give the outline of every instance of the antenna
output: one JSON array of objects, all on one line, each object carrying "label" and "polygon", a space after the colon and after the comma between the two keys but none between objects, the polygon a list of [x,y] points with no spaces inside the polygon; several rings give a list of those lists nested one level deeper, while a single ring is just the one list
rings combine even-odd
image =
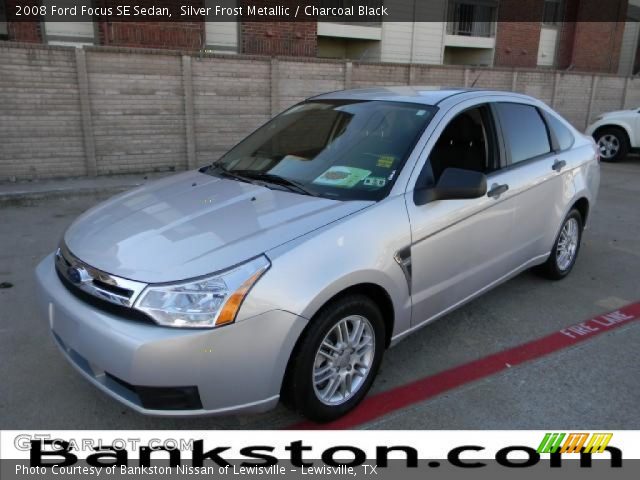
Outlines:
[{"label": "antenna", "polygon": [[480,71],[480,72],[471,85],[470,89],[471,88],[473,88],[476,84],[477,82],[481,77],[484,72],[485,71]]}]

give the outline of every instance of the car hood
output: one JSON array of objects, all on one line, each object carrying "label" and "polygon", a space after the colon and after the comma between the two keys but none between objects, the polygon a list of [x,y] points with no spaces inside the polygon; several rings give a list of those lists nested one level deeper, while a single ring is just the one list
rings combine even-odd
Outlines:
[{"label": "car hood", "polygon": [[78,258],[97,269],[126,278],[148,283],[171,282],[204,275],[230,267],[371,205],[369,201],[338,201],[288,192],[228,179],[224,179],[192,171],[153,182],[111,199],[87,211],[72,224],[65,234],[64,239],[69,250]]},{"label": "car hood", "polygon": [[618,111],[613,111],[600,114],[600,115],[597,116],[601,118],[606,118],[620,116],[628,115],[636,113],[636,110],[622,110]]}]

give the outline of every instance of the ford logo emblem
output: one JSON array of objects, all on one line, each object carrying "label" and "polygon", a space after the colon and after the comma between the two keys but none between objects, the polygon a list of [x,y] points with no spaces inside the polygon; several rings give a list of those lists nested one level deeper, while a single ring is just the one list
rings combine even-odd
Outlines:
[{"label": "ford logo emblem", "polygon": [[79,269],[74,267],[69,267],[67,270],[67,275],[70,281],[76,284],[78,284],[82,282],[82,277],[81,273]]}]

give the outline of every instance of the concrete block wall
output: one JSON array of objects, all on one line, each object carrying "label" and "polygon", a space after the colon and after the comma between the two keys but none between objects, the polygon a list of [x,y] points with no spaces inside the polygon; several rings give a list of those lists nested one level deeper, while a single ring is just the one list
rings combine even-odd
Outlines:
[{"label": "concrete block wall", "polygon": [[74,50],[55,48],[11,48],[0,43],[0,179],[17,178],[80,176],[87,174],[83,144],[83,134]]},{"label": "concrete block wall", "polygon": [[276,62],[278,72],[276,94],[279,99],[277,111],[281,111],[311,96],[332,91],[340,90],[345,88],[345,62],[292,61],[280,59]]},{"label": "concrete block wall", "polygon": [[195,132],[195,145],[197,164],[204,165],[217,159],[246,135],[268,120],[271,115],[271,92],[270,77],[271,63],[268,58],[249,61],[231,57],[222,61],[218,58],[205,58],[192,58],[193,97]]},{"label": "concrete block wall", "polygon": [[465,86],[465,69],[462,67],[445,67],[421,65],[412,66],[413,72],[412,83],[418,85],[445,85],[457,87],[461,87]]},{"label": "concrete block wall", "polygon": [[470,71],[469,80],[471,86],[475,80],[475,88],[484,88],[494,90],[501,90],[508,91],[512,90],[514,74],[512,70],[475,69],[474,69]]},{"label": "concrete block wall", "polygon": [[187,168],[186,157],[185,114],[183,92],[181,60],[180,56],[104,52],[89,49],[86,56],[89,85],[89,93],[95,150],[97,174],[127,173],[145,171],[179,170]]},{"label": "concrete block wall", "polygon": [[404,64],[358,63],[354,63],[353,66],[351,87],[354,88],[379,86],[386,85],[407,85],[409,82],[409,66]]},{"label": "concrete block wall", "polygon": [[530,95],[539,99],[550,105],[553,103],[554,81],[555,76],[548,72],[530,71],[518,71],[516,78],[516,86],[515,90],[519,93]]},{"label": "concrete block wall", "polygon": [[556,101],[554,108],[576,127],[581,130],[585,128],[586,119],[589,101],[591,94],[591,86],[594,78],[588,75],[572,74],[561,74],[557,86]]},{"label": "concrete block wall", "polygon": [[640,108],[640,79],[636,78],[627,78],[628,87],[627,87],[625,100],[624,107],[625,109]]},{"label": "concrete block wall", "polygon": [[622,108],[621,98],[623,98],[625,86],[625,77],[599,77],[598,83],[594,97],[593,110],[597,112],[604,112],[618,110]]},{"label": "concrete block wall", "polygon": [[0,46],[0,181],[172,170],[180,170],[210,163],[272,116],[308,96],[339,89],[388,85],[433,85],[470,86],[477,78],[476,87],[518,91],[541,99],[554,107],[580,130],[601,112],[640,106],[640,80],[614,76],[526,69],[477,69],[454,66],[333,61],[317,59],[227,55],[197,55],[174,51],[95,47],[82,49],[2,42]]}]

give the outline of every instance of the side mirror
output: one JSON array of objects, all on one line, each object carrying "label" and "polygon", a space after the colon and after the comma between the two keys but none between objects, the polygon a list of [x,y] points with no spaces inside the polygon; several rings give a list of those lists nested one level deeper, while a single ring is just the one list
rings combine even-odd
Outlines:
[{"label": "side mirror", "polygon": [[468,199],[479,198],[483,196],[487,193],[487,180],[485,174],[475,171],[456,168],[447,168],[441,175],[436,185],[429,187],[417,188],[414,193],[414,200],[417,205],[422,205],[436,200],[457,199]]}]

